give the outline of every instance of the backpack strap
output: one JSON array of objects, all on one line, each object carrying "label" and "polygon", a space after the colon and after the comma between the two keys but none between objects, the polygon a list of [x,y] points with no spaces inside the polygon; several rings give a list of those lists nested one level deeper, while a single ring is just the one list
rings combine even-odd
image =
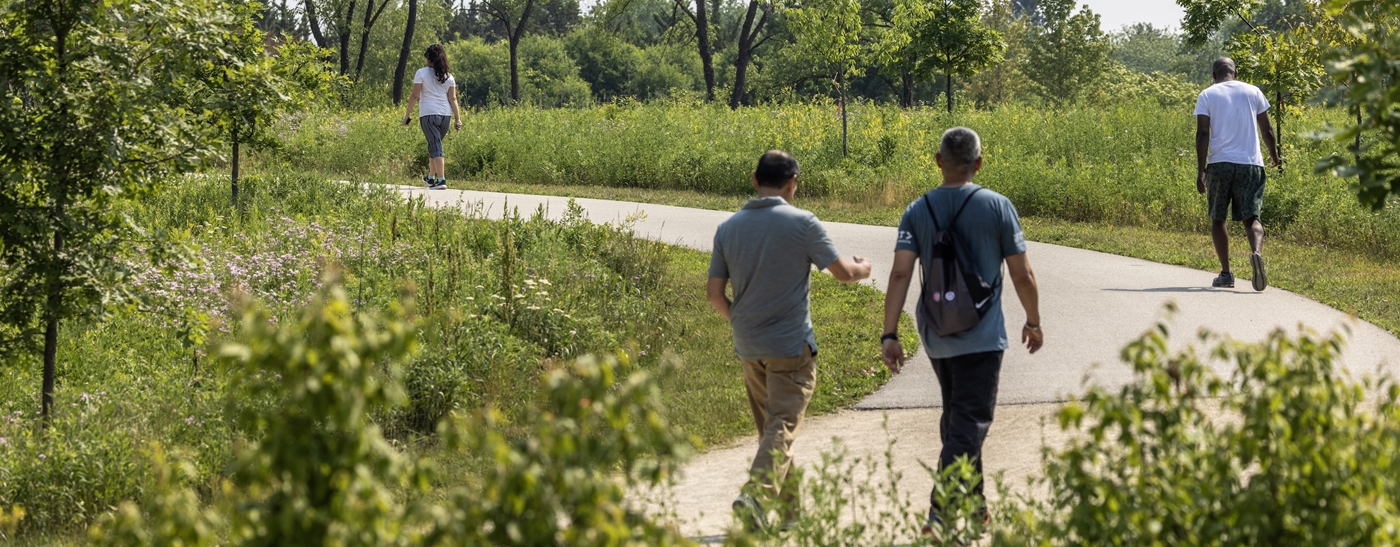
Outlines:
[{"label": "backpack strap", "polygon": [[[950,223],[949,230],[953,229],[957,220],[968,205],[973,196],[985,188],[979,186],[971,193],[967,197],[959,207]],[[930,202],[927,193],[925,193],[922,200],[935,225],[935,229],[939,231],[943,230],[939,224]]]}]

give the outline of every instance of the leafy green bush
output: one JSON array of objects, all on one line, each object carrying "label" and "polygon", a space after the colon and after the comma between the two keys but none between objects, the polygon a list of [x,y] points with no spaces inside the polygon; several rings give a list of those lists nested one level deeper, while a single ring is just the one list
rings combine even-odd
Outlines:
[{"label": "leafy green bush", "polygon": [[405,493],[419,493],[427,487],[427,464],[414,464],[388,444],[370,418],[378,407],[403,404],[399,367],[416,348],[416,329],[400,308],[384,316],[354,313],[345,291],[333,281],[304,309],[299,322],[272,325],[267,310],[254,306],[245,316],[239,343],[226,345],[222,351],[243,397],[272,397],[278,404],[252,409],[239,407],[239,418],[257,439],[240,452],[236,473],[215,504],[207,506],[186,486],[193,468],[177,463],[171,466],[159,446],[152,449],[157,482],[144,504],[126,503],[91,529],[90,536],[104,545],[291,545],[668,545],[686,542],[672,530],[656,524],[624,503],[625,487],[663,482],[692,450],[686,436],[669,424],[656,380],[625,356],[599,361],[586,358],[548,375],[545,401],[528,415],[532,437],[509,441],[499,426],[500,413],[488,409],[480,420],[443,422],[446,441],[492,459],[496,465],[443,505],[405,502]]},{"label": "leafy green bush", "polygon": [[[1278,330],[1259,343],[1242,343],[1204,332],[1200,340],[1211,347],[1204,353],[1171,350],[1166,323],[1124,348],[1122,357],[1133,367],[1137,380],[1115,393],[1096,387],[1058,412],[1061,428],[1082,433],[1061,450],[1047,449],[1044,485],[1050,497],[1030,504],[1016,525],[998,538],[1003,545],[1394,545],[1400,535],[1400,388],[1389,379],[1353,383],[1334,363],[1344,342],[1341,334],[1319,337],[1306,331],[1293,338]],[[1228,379],[1212,374],[1212,366],[1227,362],[1236,366]]]}]

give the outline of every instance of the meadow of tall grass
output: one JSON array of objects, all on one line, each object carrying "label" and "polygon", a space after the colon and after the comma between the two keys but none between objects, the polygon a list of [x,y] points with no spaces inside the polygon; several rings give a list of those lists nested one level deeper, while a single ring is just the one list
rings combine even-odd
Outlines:
[{"label": "meadow of tall grass", "polygon": [[[1194,120],[1187,109],[1171,110],[1152,102],[1125,102],[1107,107],[1048,110],[1012,105],[990,110],[945,111],[866,104],[851,105],[850,154],[842,157],[839,110],[832,104],[791,104],[730,110],[722,106],[684,103],[615,104],[583,109],[496,108],[466,112],[463,130],[445,139],[449,179],[515,182],[529,184],[684,190],[739,197],[751,192],[748,176],[758,155],[769,148],[785,148],[802,161],[801,194],[888,208],[901,208],[919,193],[939,182],[934,157],[941,132],[955,125],[969,126],[983,135],[986,163],[978,181],[1012,198],[1022,216],[1194,232],[1207,229],[1204,200],[1195,191]],[[1393,209],[1378,213],[1359,208],[1349,181],[1313,173],[1315,160],[1340,149],[1337,144],[1289,133],[1284,138],[1285,172],[1271,171],[1263,216],[1272,235],[1303,244],[1342,248],[1380,259],[1400,259],[1400,214]],[[285,149],[261,159],[359,180],[415,176],[426,166],[426,152],[418,128],[397,125],[399,111],[383,109],[310,115],[284,121]],[[1309,131],[1344,117],[1344,113],[1312,107],[1287,120],[1287,127]]]},{"label": "meadow of tall grass", "polygon": [[[333,272],[354,313],[383,311],[409,298],[422,347],[402,368],[406,403],[377,413],[373,420],[402,451],[431,457],[437,425],[451,412],[468,413],[489,404],[501,410],[500,430],[509,436],[522,434],[528,411],[542,395],[541,377],[583,355],[628,351],[631,365],[643,371],[669,362],[685,369],[664,379],[662,397],[675,423],[702,446],[742,434],[752,428],[727,326],[704,299],[704,254],[634,238],[625,226],[592,224],[577,213],[557,222],[526,210],[499,222],[403,199],[390,190],[329,182],[323,177],[279,170],[245,179],[239,208],[230,207],[227,178],[194,176],[178,180],[128,212],[141,225],[182,239],[186,263],[174,268],[156,266],[141,257],[129,257],[127,288],[136,298],[131,303],[112,307],[104,321],[64,324],[61,338],[56,419],[46,425],[36,414],[40,376],[35,356],[9,355],[0,360],[0,508],[24,507],[21,534],[72,532],[122,500],[137,498],[151,486],[150,446],[154,441],[196,469],[194,483],[202,495],[214,495],[227,474],[235,448],[257,434],[239,425],[238,416],[269,411],[275,399],[239,396],[247,392],[215,358],[221,345],[237,337],[244,302],[261,301],[272,324],[295,320]],[[814,279],[814,314],[823,342],[824,372],[813,407],[817,413],[844,407],[877,388],[887,376],[871,352],[868,338],[844,335],[874,328],[880,316],[880,294],[870,287],[847,286],[818,273]],[[477,463],[457,461],[469,473]]]}]

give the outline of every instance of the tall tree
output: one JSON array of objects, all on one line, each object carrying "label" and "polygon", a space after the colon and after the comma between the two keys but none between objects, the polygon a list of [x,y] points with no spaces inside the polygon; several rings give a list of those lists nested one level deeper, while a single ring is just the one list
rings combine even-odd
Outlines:
[{"label": "tall tree", "polygon": [[373,0],[365,0],[366,4],[363,21],[360,27],[360,42],[354,72],[354,79],[358,81],[362,71],[369,46],[370,34],[372,29],[385,9],[389,4],[390,0],[379,0],[378,4]]},{"label": "tall tree", "polygon": [[351,42],[353,30],[353,22],[357,0],[349,0],[347,4],[344,0],[335,2],[332,22],[332,26],[337,36],[339,60],[339,74],[344,76],[349,74],[351,67],[350,60]]},{"label": "tall tree", "polygon": [[983,24],[1000,35],[1005,48],[998,62],[973,76],[964,78],[964,97],[987,104],[999,104],[1021,94],[1027,87],[1024,70],[1030,45],[1029,35],[1033,24],[1028,16],[1016,15],[1011,0],[991,0],[984,9]]},{"label": "tall tree", "polygon": [[[738,36],[735,66],[735,77],[729,105],[731,109],[737,109],[743,100],[746,91],[748,67],[752,60],[753,52],[767,41],[771,34],[759,38],[775,9],[771,3],[760,4],[758,0],[750,0],[743,23]],[[855,2],[856,16],[859,21],[859,3]],[[755,21],[757,15],[760,10],[763,14]],[[841,72],[843,80],[845,72]]]},{"label": "tall tree", "polygon": [[518,0],[487,0],[484,6],[487,13],[504,27],[507,37],[509,55],[510,93],[512,102],[518,104],[520,100],[518,47],[526,29],[533,9],[535,0],[524,0],[523,4]]},{"label": "tall tree", "polygon": [[128,204],[148,192],[170,172],[190,169],[211,151],[201,137],[197,109],[177,107],[196,93],[193,75],[200,67],[220,59],[225,45],[239,29],[238,19],[221,4],[206,0],[36,0],[7,3],[0,11],[0,80],[8,84],[0,88],[0,124],[6,135],[0,142],[0,266],[8,274],[0,278],[0,346],[7,350],[42,346],[41,414],[49,417],[54,407],[60,325],[64,320],[98,317],[108,303],[123,298],[124,258],[135,252],[138,239],[154,248],[169,249],[133,226]]},{"label": "tall tree", "polygon": [[865,53],[865,48],[861,41],[862,22],[860,0],[810,0],[799,7],[787,11],[788,21],[797,38],[797,46],[802,53],[816,59],[828,70],[838,94],[842,123],[842,156],[848,155],[847,77],[858,65]]},{"label": "tall tree", "polygon": [[314,41],[317,46],[324,49],[328,47],[324,33],[322,32],[320,20],[317,14],[316,5],[316,0],[304,0],[304,14],[311,32]]},{"label": "tall tree", "polygon": [[[278,147],[276,136],[268,130],[278,114],[300,107],[327,87],[332,79],[328,68],[321,58],[322,50],[306,42],[290,42],[283,44],[273,53],[266,51],[264,34],[246,23],[251,18],[241,17],[245,27],[234,33],[222,49],[225,54],[202,67],[196,74],[201,85],[194,96],[200,100],[195,105],[211,114],[216,138],[227,142],[231,147],[231,201],[237,206],[239,194],[240,163],[241,147],[247,145],[263,148]],[[246,10],[249,3],[235,8],[235,13]]]},{"label": "tall tree", "polygon": [[392,95],[393,103],[397,106],[402,102],[407,64],[412,54],[411,50],[417,19],[418,0],[407,0],[408,5],[407,18],[402,46],[398,58],[395,71]]},{"label": "tall tree", "polygon": [[712,102],[715,98],[715,87],[716,87],[709,19],[705,0],[695,0],[695,8],[693,12],[690,8],[688,0],[673,0],[675,6],[691,19],[696,28],[695,36],[698,46],[706,88],[706,102]]},{"label": "tall tree", "polygon": [[989,65],[998,61],[1005,47],[1000,34],[988,28],[981,20],[981,0],[933,0],[910,4],[920,12],[905,20],[912,25],[909,34],[910,40],[905,55],[915,60],[916,74],[942,73],[945,77],[945,94],[947,112],[952,113],[954,105],[954,78],[972,76]]},{"label": "tall tree", "polygon": [[1031,46],[1025,71],[1034,84],[1034,91],[1051,104],[1060,105],[1072,103],[1079,99],[1085,91],[1108,67],[1109,42],[1100,28],[1099,16],[1085,7],[1075,14],[1075,0],[1039,0],[1039,9],[1044,22],[1044,27],[1032,27]]}]

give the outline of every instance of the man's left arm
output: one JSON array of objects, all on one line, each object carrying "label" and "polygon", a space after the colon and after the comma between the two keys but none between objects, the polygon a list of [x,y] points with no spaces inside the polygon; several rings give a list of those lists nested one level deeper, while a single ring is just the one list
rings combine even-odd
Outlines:
[{"label": "man's left arm", "polygon": [[1282,172],[1282,165],[1279,152],[1277,140],[1270,120],[1267,111],[1256,114],[1256,118],[1262,138],[1270,155],[1273,166]]}]

